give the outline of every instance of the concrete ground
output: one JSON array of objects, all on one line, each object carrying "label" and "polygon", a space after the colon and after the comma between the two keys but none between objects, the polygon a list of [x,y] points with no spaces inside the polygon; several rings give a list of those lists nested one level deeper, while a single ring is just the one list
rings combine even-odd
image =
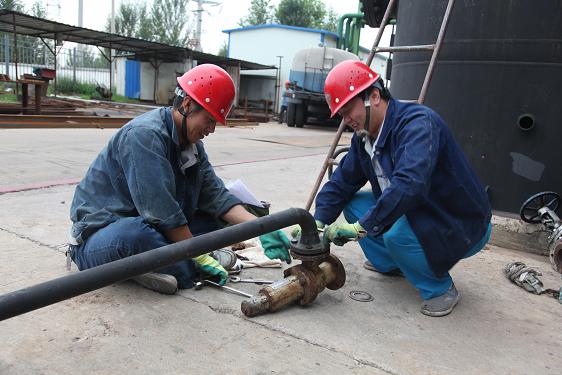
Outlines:
[{"label": "concrete ground", "polygon": [[[130,282],[119,283],[0,323],[0,374],[130,374],[196,374],[219,373],[246,374],[314,374],[318,373],[387,374],[562,374],[562,306],[552,298],[532,295],[510,283],[501,272],[508,262],[519,260],[540,268],[545,286],[559,288],[561,281],[544,257],[489,245],[486,250],[458,264],[451,272],[463,299],[453,313],[445,318],[431,318],[418,313],[421,301],[415,289],[403,279],[379,275],[362,268],[363,256],[357,243],[332,248],[347,268],[347,284],[338,291],[324,291],[312,305],[305,307],[293,306],[277,313],[251,318],[244,317],[240,311],[241,297],[210,288],[199,291],[184,290],[174,296],[159,295]],[[57,185],[78,180],[115,130],[49,130],[0,130],[0,189],[9,193],[0,194],[0,294],[67,274],[63,253],[69,226],[68,212],[74,189],[74,185]],[[272,202],[272,211],[278,211],[290,207],[303,207],[334,133],[333,129],[310,128],[292,129],[273,123],[247,128],[220,128],[204,142],[218,175],[226,179],[241,178],[260,199]],[[245,276],[282,278],[281,269],[251,269],[243,271]],[[373,302],[361,303],[347,297],[352,289],[366,291],[374,297]],[[253,294],[260,287],[248,284],[238,287]]]}]

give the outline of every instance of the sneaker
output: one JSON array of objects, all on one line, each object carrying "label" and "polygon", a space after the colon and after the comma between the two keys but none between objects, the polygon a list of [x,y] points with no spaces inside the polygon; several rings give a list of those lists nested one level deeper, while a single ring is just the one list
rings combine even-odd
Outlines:
[{"label": "sneaker", "polygon": [[422,303],[421,312],[426,315],[434,317],[439,317],[447,315],[452,312],[452,311],[459,301],[460,300],[460,296],[453,282],[453,284],[446,293],[440,296],[427,300]]},{"label": "sneaker", "polygon": [[368,260],[363,263],[363,267],[368,270],[372,271],[388,276],[395,276],[404,277],[404,275],[400,269],[398,268],[395,269],[387,272],[383,272],[374,267],[373,264],[369,261]]},{"label": "sneaker", "polygon": [[148,273],[143,275],[132,278],[132,280],[144,287],[160,293],[171,295],[175,294],[178,290],[177,281],[175,277],[171,275],[158,273]]},{"label": "sneaker", "polygon": [[226,248],[216,250],[210,253],[211,257],[218,261],[223,268],[227,271],[233,269],[238,259],[235,252]]}]

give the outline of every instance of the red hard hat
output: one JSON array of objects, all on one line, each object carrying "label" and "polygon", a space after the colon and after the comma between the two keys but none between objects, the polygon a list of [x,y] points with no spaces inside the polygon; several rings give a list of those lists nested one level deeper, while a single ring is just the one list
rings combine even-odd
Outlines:
[{"label": "red hard hat", "polygon": [[177,78],[177,82],[184,92],[192,98],[212,115],[220,124],[225,124],[227,116],[232,106],[235,94],[235,88],[233,80],[225,70],[213,64],[202,64],[190,70]]},{"label": "red hard hat", "polygon": [[365,64],[356,60],[346,60],[336,65],[328,74],[325,81],[324,91],[326,100],[330,108],[332,117],[347,103],[358,94],[370,86],[379,79],[380,75],[376,73]]}]

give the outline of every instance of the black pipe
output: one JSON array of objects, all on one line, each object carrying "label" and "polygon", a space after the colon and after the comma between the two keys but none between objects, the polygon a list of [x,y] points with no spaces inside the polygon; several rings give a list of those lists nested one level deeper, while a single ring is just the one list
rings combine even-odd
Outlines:
[{"label": "black pipe", "polygon": [[19,290],[0,296],[0,321],[44,307],[124,280],[163,268],[182,260],[189,259],[232,244],[244,241],[269,232],[296,224],[300,225],[302,229],[302,237],[308,242],[320,242],[314,218],[306,210],[298,208],[291,208],[274,214],[198,236],[190,239],[168,245],[109,263]]}]

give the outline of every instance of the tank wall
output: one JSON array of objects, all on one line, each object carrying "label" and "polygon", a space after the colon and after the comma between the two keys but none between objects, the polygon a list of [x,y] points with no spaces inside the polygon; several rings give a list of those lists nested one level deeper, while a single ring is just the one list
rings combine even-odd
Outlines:
[{"label": "tank wall", "polygon": [[[500,211],[517,212],[523,201],[536,192],[547,190],[562,192],[562,169],[559,164],[562,159],[562,151],[559,144],[562,139],[562,62],[562,1],[503,1],[467,0],[456,1],[442,51],[436,67],[425,104],[434,109],[445,119],[489,193],[493,208]],[[411,0],[399,0],[396,45],[428,44],[435,42],[447,2],[445,0],[426,2]],[[395,54],[393,66],[391,91],[395,97],[402,99],[414,99],[418,97],[430,58],[430,53]]]}]

